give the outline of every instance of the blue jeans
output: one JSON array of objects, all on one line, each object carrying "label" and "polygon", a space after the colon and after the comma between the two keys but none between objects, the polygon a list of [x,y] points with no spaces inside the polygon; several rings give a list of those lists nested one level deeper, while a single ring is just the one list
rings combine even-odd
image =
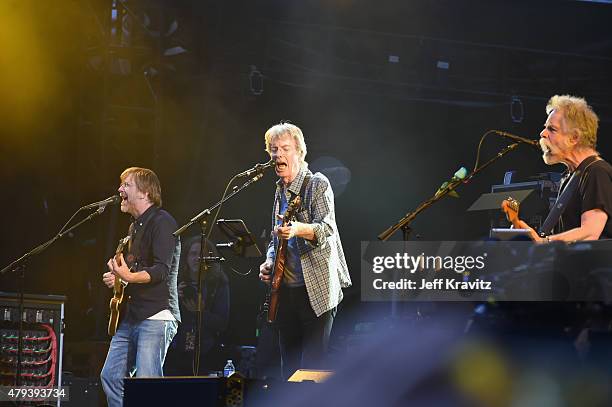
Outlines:
[{"label": "blue jeans", "polygon": [[106,360],[101,373],[101,378],[103,389],[107,397],[108,407],[121,407],[123,403],[124,380],[125,376],[148,377],[163,377],[163,365],[167,350],[177,330],[178,323],[174,321],[152,320],[147,319],[139,322],[132,322],[122,321],[116,333],[112,338]]}]

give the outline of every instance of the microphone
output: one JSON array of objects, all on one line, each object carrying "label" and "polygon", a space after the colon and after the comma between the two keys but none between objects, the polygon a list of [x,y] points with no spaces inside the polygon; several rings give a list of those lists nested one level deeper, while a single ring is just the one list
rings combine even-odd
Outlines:
[{"label": "microphone", "polygon": [[501,136],[515,141],[520,143],[527,144],[541,151],[541,147],[538,141],[521,137],[513,134],[502,131],[497,130],[493,130],[493,132],[494,132]]},{"label": "microphone", "polygon": [[255,166],[248,170],[242,172],[237,175],[236,177],[250,177],[256,173],[261,173],[268,168],[272,167],[275,165],[275,161],[271,159],[271,160],[264,164],[260,163],[256,164]]},{"label": "microphone", "polygon": [[108,205],[113,205],[117,204],[121,202],[121,197],[118,195],[114,195],[104,200],[89,204],[81,208],[82,209],[89,209],[96,208],[105,207]]}]

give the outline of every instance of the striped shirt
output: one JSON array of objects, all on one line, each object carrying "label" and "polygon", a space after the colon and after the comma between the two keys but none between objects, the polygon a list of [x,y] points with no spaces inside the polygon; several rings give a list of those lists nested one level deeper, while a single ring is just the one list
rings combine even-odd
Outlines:
[{"label": "striped shirt", "polygon": [[[329,180],[321,173],[312,174],[304,164],[293,182],[285,189],[280,179],[277,184],[272,214],[272,229],[276,224],[276,215],[280,213],[281,193],[285,193],[288,200],[299,194],[306,174],[311,174],[311,180],[306,189],[302,205],[296,216],[297,221],[313,225],[315,241],[308,241],[302,238],[297,238],[297,246],[299,251],[305,285],[312,308],[317,316],[321,315],[337,306],[343,298],[342,288],[350,287],[351,281],[335,219],[334,196]],[[273,262],[275,255],[275,249],[278,245],[278,239],[274,234],[267,251],[267,259]]]}]

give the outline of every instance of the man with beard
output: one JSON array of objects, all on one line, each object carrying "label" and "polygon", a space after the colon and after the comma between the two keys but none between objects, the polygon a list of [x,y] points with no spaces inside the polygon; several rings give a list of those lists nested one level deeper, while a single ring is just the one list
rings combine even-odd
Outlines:
[{"label": "man with beard", "polygon": [[[612,166],[602,158],[596,150],[598,123],[598,117],[584,99],[567,95],[556,95],[550,98],[546,107],[547,119],[540,135],[540,143],[543,153],[543,160],[547,165],[562,164],[566,166],[567,170],[562,180],[558,198],[543,226],[539,237],[532,229],[531,236],[536,242],[596,240],[612,238]],[[592,329],[607,331],[612,321],[609,310],[603,311],[602,306],[594,302],[580,303],[567,301],[562,303],[556,302],[530,304],[529,313],[536,326],[530,326],[528,331],[531,335],[535,329],[549,327],[552,334],[563,332],[563,338],[572,336],[572,332],[579,332],[573,345],[581,357],[586,357],[592,345],[589,338],[589,333]],[[597,350],[591,349],[591,360],[596,360],[599,354]]]},{"label": "man with beard", "polygon": [[121,211],[130,214],[134,220],[129,229],[130,243],[126,259],[120,254],[107,262],[109,271],[103,275],[103,283],[112,288],[117,277],[126,285],[124,299],[127,304],[127,311],[111,341],[107,357],[101,373],[102,384],[110,407],[123,406],[124,376],[147,377],[163,376],[163,365],[167,349],[176,333],[180,317],[177,292],[177,276],[180,253],[180,241],[172,235],[178,224],[171,215],[161,208],[161,186],[155,173],[149,169],[133,167],[127,169],[121,174],[119,191],[121,198]]},{"label": "man with beard", "polygon": [[584,99],[566,95],[555,95],[549,101],[546,108],[548,117],[540,136],[540,144],[542,148],[544,162],[549,165],[562,164],[568,168],[561,185],[559,203],[566,188],[570,193],[561,216],[556,216],[556,222],[549,226],[554,230],[542,230],[546,237],[535,237],[539,241],[562,241],[566,242],[612,238],[612,166],[602,158],[596,150],[598,122],[598,117]]}]

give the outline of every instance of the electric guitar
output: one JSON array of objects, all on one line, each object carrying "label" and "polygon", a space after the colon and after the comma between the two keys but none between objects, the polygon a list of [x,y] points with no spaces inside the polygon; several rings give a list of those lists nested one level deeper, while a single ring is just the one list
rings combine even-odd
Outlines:
[{"label": "electric guitar", "polygon": [[530,237],[533,241],[541,240],[536,231],[532,228],[525,222],[519,218],[519,202],[510,196],[509,198],[503,201],[501,205],[502,210],[505,214],[508,221],[512,224],[515,229],[527,229]]},{"label": "electric guitar", "polygon": [[[125,286],[122,280],[117,276],[115,276],[113,291],[113,296],[110,301],[109,308],[110,306],[110,315],[108,327],[108,333],[111,337],[115,335],[120,317],[120,307],[123,300]],[[120,240],[115,253],[115,261],[119,263],[120,259],[120,255],[123,251],[130,239],[129,235]]]},{"label": "electric guitar", "polygon": [[[280,289],[284,275],[287,246],[288,241],[283,239],[279,239],[279,243],[277,248],[272,277],[272,279],[264,307],[265,311],[267,308],[267,320],[270,324],[275,321],[278,309],[280,293]],[[281,226],[286,227],[294,217],[301,204],[301,197],[298,195],[293,198],[282,216],[282,221]]]}]

